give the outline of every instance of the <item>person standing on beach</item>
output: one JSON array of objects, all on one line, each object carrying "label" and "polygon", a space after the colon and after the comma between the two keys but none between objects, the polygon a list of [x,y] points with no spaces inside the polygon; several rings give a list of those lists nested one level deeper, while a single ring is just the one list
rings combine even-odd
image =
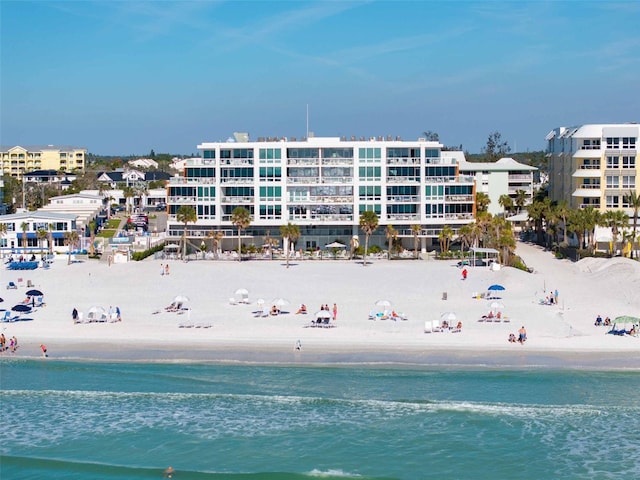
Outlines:
[{"label": "person standing on beach", "polygon": [[553,296],[554,294],[554,302],[557,306],[558,303],[558,299],[559,293],[557,289],[555,289]]},{"label": "person standing on beach", "polygon": [[160,267],[160,275],[163,276],[165,271],[164,269],[164,265],[162,263]]},{"label": "person standing on beach", "polygon": [[40,347],[42,354],[43,358],[49,357],[48,356],[47,351],[47,347],[43,344],[41,344]]},{"label": "person standing on beach", "polygon": [[337,319],[338,310],[337,305],[335,302],[333,305],[333,311],[332,309],[333,315],[333,321],[335,322]]},{"label": "person standing on beach", "polygon": [[519,333],[518,341],[519,343],[524,344],[527,338],[527,334],[526,330],[524,326],[522,326],[520,330],[519,328],[518,335]]},{"label": "person standing on beach", "polygon": [[165,275],[169,276],[168,275],[170,274],[169,268],[169,266],[168,262],[165,266]]},{"label": "person standing on beach", "polygon": [[465,280],[467,279],[468,272],[466,268],[465,267],[462,271],[462,275],[464,281]]}]

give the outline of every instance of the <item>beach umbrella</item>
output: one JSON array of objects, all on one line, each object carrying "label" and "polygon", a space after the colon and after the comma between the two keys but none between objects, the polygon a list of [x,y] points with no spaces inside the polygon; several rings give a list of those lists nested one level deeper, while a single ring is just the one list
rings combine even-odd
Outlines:
[{"label": "beach umbrella", "polygon": [[291,303],[287,300],[283,298],[278,298],[273,301],[273,304],[279,307],[285,306],[290,304]]},{"label": "beach umbrella", "polygon": [[163,248],[166,250],[177,250],[179,249],[179,245],[177,244],[168,244]]},{"label": "beach umbrella", "polygon": [[320,318],[325,319],[332,318],[332,315],[330,311],[326,310],[320,310],[314,314],[316,318]]},{"label": "beach umbrella", "polygon": [[344,248],[347,246],[343,244],[338,242],[333,242],[325,245],[325,248]]},{"label": "beach umbrella", "polygon": [[40,290],[34,289],[30,290],[29,289],[26,293],[27,296],[43,296],[43,294]]},{"label": "beach umbrella", "polygon": [[103,307],[99,306],[92,306],[88,311],[89,314],[100,315],[102,315],[106,313],[106,311]]},{"label": "beach umbrella", "polygon": [[4,301],[1,297],[0,300],[0,302],[3,302]]},{"label": "beach umbrella", "polygon": [[505,289],[505,287],[501,285],[497,284],[495,284],[488,287],[489,292],[490,291],[504,291]]},{"label": "beach umbrella", "polygon": [[453,312],[446,312],[442,314],[441,315],[441,320],[451,322],[457,320],[457,315]]},{"label": "beach umbrella", "polygon": [[182,303],[190,301],[190,300],[187,296],[183,295],[177,295],[173,300],[174,303]]},{"label": "beach umbrella", "polygon": [[13,306],[11,310],[16,312],[23,313],[29,312],[31,311],[31,307],[27,305],[23,304],[18,304],[14,306]]},{"label": "beach umbrella", "polygon": [[264,305],[265,301],[263,298],[260,298],[255,302],[259,305]]},{"label": "beach umbrella", "polygon": [[504,306],[501,302],[493,301],[489,305],[492,310],[499,310],[504,308]]},{"label": "beach umbrella", "polygon": [[375,305],[380,307],[384,307],[386,308],[391,307],[392,304],[391,301],[384,299],[382,299],[375,302]]},{"label": "beach umbrella", "polygon": [[248,290],[244,288],[240,288],[235,291],[235,295],[240,295],[245,296],[249,294]]},{"label": "beach umbrella", "polygon": [[631,316],[623,315],[625,316],[619,316],[614,319],[615,324],[616,323],[629,323],[636,324],[640,323],[640,318]]}]

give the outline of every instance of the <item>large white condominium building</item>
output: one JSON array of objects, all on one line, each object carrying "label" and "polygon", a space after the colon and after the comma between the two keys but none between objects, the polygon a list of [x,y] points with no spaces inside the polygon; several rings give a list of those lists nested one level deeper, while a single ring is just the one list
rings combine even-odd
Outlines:
[{"label": "large white condominium building", "polygon": [[549,159],[549,190],[551,199],[555,201],[566,200],[573,208],[583,208],[590,206],[602,211],[609,210],[622,209],[630,213],[625,197],[631,191],[635,191],[639,183],[640,169],[638,165],[638,146],[640,134],[640,124],[596,124],[571,127],[560,127],[553,130],[545,137],[548,143],[547,152]]},{"label": "large white condominium building", "polygon": [[244,207],[251,212],[251,225],[241,233],[244,244],[262,245],[267,237],[279,238],[279,227],[290,222],[300,227],[301,236],[297,243],[298,248],[313,249],[338,240],[348,245],[354,235],[362,235],[359,226],[359,214],[367,210],[374,211],[379,217],[379,227],[372,238],[372,244],[386,245],[385,226],[392,225],[407,248],[413,248],[414,233],[411,226],[419,225],[420,248],[425,249],[434,244],[444,225],[450,225],[454,231],[475,219],[475,184],[473,176],[461,176],[455,159],[442,157],[442,144],[424,139],[405,141],[389,137],[355,138],[336,137],[282,138],[260,138],[256,141],[250,141],[247,134],[237,134],[234,141],[206,143],[197,145],[202,157],[187,161],[182,175],[171,178],[167,198],[169,216],[167,232],[170,238],[180,238],[185,226],[176,219],[177,209],[183,205],[193,206],[197,213],[197,223],[187,225],[187,236],[200,242],[212,231],[224,232],[222,248],[231,249],[237,245],[237,232],[231,221],[231,214],[236,207]]}]

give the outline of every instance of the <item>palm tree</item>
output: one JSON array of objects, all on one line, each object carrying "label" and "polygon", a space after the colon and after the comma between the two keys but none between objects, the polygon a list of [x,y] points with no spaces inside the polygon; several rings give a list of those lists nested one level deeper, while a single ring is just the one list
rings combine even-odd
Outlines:
[{"label": "palm tree", "polygon": [[557,204],[554,209],[554,217],[561,219],[562,221],[564,232],[563,244],[568,245],[567,219],[570,214],[571,210],[566,200],[560,200]]},{"label": "palm tree", "polygon": [[224,236],[224,233],[220,231],[210,231],[207,233],[207,237],[212,240],[212,252],[214,252],[215,257],[218,258],[218,247],[220,242]]},{"label": "palm tree", "polygon": [[49,254],[53,254],[53,235],[54,225],[53,223],[49,223],[47,227],[47,239]]},{"label": "palm tree", "polygon": [[517,207],[517,212],[520,213],[520,212],[526,203],[527,199],[526,192],[521,189],[517,189],[516,192],[515,204]]},{"label": "palm tree", "polygon": [[422,229],[421,225],[417,224],[413,224],[412,226],[411,224],[411,229],[414,239],[414,254],[416,260],[418,257],[418,247],[419,235],[422,231]]},{"label": "palm tree", "polygon": [[368,248],[368,243],[370,237],[378,227],[379,221],[377,214],[374,211],[368,210],[361,213],[359,222],[360,228],[364,231],[365,235],[365,249],[364,253],[363,266],[366,266],[366,259]]},{"label": "palm tree", "polygon": [[79,243],[80,237],[77,231],[73,230],[74,231],[68,231],[64,233],[64,243],[68,248],[68,265],[72,264],[71,263],[71,253],[74,249]]},{"label": "palm tree", "polygon": [[566,229],[576,235],[578,242],[578,248],[581,249],[585,248],[584,243],[585,233],[588,229],[586,211],[583,209],[575,209],[570,211],[567,219],[568,225],[567,223]]},{"label": "palm tree", "polygon": [[23,250],[26,256],[27,238],[28,222],[23,222],[21,223],[22,237],[22,242]]},{"label": "palm tree", "polygon": [[528,209],[528,215],[530,220],[534,222],[534,227],[537,233],[537,243],[541,245],[543,244],[543,229],[545,216],[549,209],[552,201],[547,197],[540,199],[536,198]]},{"label": "palm tree", "polygon": [[591,206],[589,206],[583,209],[583,217],[584,223],[587,233],[588,240],[587,243],[589,249],[594,251],[595,245],[595,228],[603,223],[602,218],[603,214],[598,210]]},{"label": "palm tree", "polygon": [[134,197],[135,195],[134,189],[130,186],[125,186],[123,189],[123,195],[125,199],[125,203],[126,213],[130,213],[130,209],[131,205],[130,204],[129,199]]},{"label": "palm tree", "polygon": [[476,195],[476,209],[477,213],[486,212],[490,203],[490,201],[489,197],[486,193],[482,192],[477,192]]},{"label": "palm tree", "polygon": [[466,224],[459,228],[458,232],[458,236],[460,240],[461,246],[461,254],[464,259],[464,250],[465,246],[470,246],[473,233],[473,229],[472,224]]},{"label": "palm tree", "polygon": [[134,186],[133,190],[134,196],[134,202],[135,204],[135,199],[138,199],[138,205],[142,210],[142,197],[148,194],[148,189],[146,183],[138,183]]},{"label": "palm tree", "polygon": [[95,253],[95,246],[94,248],[95,237],[96,223],[95,221],[91,221],[88,226],[90,230],[90,238],[89,255],[94,257]]},{"label": "palm tree", "polygon": [[286,243],[286,268],[289,268],[289,260],[293,245],[297,241],[300,236],[300,230],[298,226],[289,222],[288,224],[280,227],[280,233]]},{"label": "palm tree", "polygon": [[513,208],[514,202],[513,204],[513,200],[508,194],[504,194],[499,197],[499,204],[503,207],[504,215],[506,218],[508,212],[510,212]]},{"label": "palm tree", "polygon": [[238,228],[238,257],[241,262],[241,248],[242,244],[241,237],[241,231],[249,226],[251,222],[251,216],[250,211],[243,207],[236,207],[231,214],[231,223]]},{"label": "palm tree", "polygon": [[393,227],[394,226],[390,224],[386,226],[385,231],[385,235],[388,242],[388,258],[390,261],[391,257],[392,249],[394,240],[396,239],[398,235],[398,231]]},{"label": "palm tree", "polygon": [[[7,225],[4,223],[0,223],[0,239],[6,235],[7,231]],[[1,241],[0,244],[2,243]]]},{"label": "palm tree", "polygon": [[183,250],[182,259],[184,260],[186,257],[187,235],[187,223],[195,223],[197,220],[197,214],[195,208],[191,206],[185,205],[181,205],[176,212],[176,220],[184,224],[183,235]]},{"label": "palm tree", "polygon": [[453,237],[453,229],[448,225],[444,225],[438,237],[440,243],[441,253],[444,253],[449,251],[450,242]]},{"label": "palm tree", "polygon": [[36,237],[38,241],[38,245],[41,252],[41,254],[43,249],[42,246],[43,242],[48,236],[48,232],[44,229],[41,228],[36,231]]},{"label": "palm tree", "polygon": [[609,210],[604,213],[603,217],[604,225],[611,228],[613,240],[613,245],[615,246],[620,232],[623,227],[628,227],[629,217],[624,211],[620,210]]},{"label": "palm tree", "polygon": [[640,208],[640,193],[632,190],[625,196],[625,200],[628,205],[633,209],[633,225],[631,258],[634,258],[634,244],[637,240],[637,227],[638,219]]}]

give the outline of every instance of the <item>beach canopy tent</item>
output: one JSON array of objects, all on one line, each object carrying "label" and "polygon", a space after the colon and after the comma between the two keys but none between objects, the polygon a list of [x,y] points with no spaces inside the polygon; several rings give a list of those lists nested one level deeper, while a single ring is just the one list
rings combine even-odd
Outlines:
[{"label": "beach canopy tent", "polygon": [[498,262],[498,257],[499,253],[498,250],[491,248],[485,248],[473,247],[469,249],[470,255],[473,260],[471,263],[472,267],[477,265],[477,259],[484,263],[484,265],[488,265],[491,262]]},{"label": "beach canopy tent", "polygon": [[164,250],[169,251],[176,251],[179,249],[179,245],[177,244],[167,244],[164,246]]}]

